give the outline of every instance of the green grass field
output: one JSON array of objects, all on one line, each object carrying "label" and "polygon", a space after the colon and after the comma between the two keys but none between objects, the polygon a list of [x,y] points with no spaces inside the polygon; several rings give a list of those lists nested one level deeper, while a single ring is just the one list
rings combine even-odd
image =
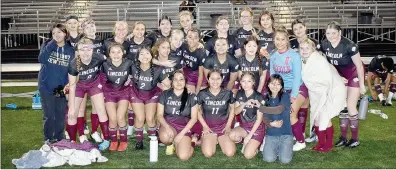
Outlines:
[{"label": "green grass field", "polygon": [[[361,121],[359,134],[361,145],[357,148],[353,149],[345,148],[336,148],[330,153],[319,153],[310,151],[314,144],[308,144],[307,148],[302,151],[294,153],[292,162],[284,166],[278,162],[272,163],[265,163],[260,152],[254,160],[245,160],[243,156],[240,152],[241,146],[238,144],[238,152],[233,158],[229,158],[223,155],[219,147],[216,154],[211,158],[205,158],[200,151],[200,147],[196,147],[193,157],[188,161],[181,161],[175,156],[165,156],[165,147],[159,147],[159,162],[155,163],[149,163],[149,150],[148,139],[145,137],[145,149],[137,152],[134,148],[135,140],[130,138],[128,151],[121,153],[110,153],[109,151],[102,153],[110,160],[105,163],[96,163],[85,167],[65,165],[59,168],[157,168],[366,168],[396,168],[396,111],[395,106],[382,108],[378,102],[370,103],[370,109],[381,109],[389,116],[388,120],[383,119],[377,115],[369,114],[366,120]],[[42,112],[31,110],[31,98],[2,98],[1,129],[1,168],[15,168],[11,161],[16,158],[20,158],[26,151],[39,149],[43,143],[42,128]],[[2,87],[2,93],[21,93],[34,91],[38,87]],[[339,134],[338,119],[333,119],[336,133],[333,140],[338,140]],[[6,103],[15,103],[19,106],[17,110],[11,110],[4,108]]]}]

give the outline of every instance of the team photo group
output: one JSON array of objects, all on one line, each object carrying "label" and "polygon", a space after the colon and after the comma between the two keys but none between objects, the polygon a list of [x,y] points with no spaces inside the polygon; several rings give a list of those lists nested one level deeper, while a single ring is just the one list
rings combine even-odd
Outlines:
[{"label": "team photo group", "polygon": [[[368,89],[375,100],[379,100],[384,107],[392,105],[392,98],[396,93],[396,77],[393,58],[387,57],[374,57],[366,70],[361,59],[358,45],[343,35],[341,25],[333,20],[325,28],[325,38],[319,41],[308,37],[306,23],[301,19],[294,20],[291,24],[291,31],[276,23],[273,14],[269,11],[261,11],[258,18],[254,16],[253,11],[247,7],[240,11],[238,29],[230,32],[231,24],[228,16],[219,16],[215,24],[216,34],[204,43],[201,31],[194,27],[194,17],[190,11],[181,11],[178,18],[160,17],[157,30],[146,30],[145,22],[128,23],[124,21],[114,21],[113,36],[107,40],[97,36],[95,21],[89,18],[81,19],[74,15],[66,16],[66,23],[58,23],[51,27],[50,38],[42,44],[38,58],[41,65],[38,82],[43,112],[43,127],[44,141],[54,143],[66,138],[77,143],[95,141],[100,151],[123,152],[131,152],[149,147],[143,145],[145,133],[149,136],[157,136],[160,143],[166,146],[166,155],[175,155],[182,160],[189,160],[194,154],[194,147],[199,147],[204,157],[212,157],[216,152],[217,144],[225,156],[230,157],[241,153],[247,159],[255,158],[259,152],[265,162],[273,162],[277,160],[282,163],[291,163],[294,154],[307,147],[306,143],[316,142],[313,152],[331,152],[334,147],[355,148],[359,146],[359,133],[358,102]],[[172,19],[180,21],[181,28],[172,26]],[[334,136],[334,130],[340,130],[342,136]],[[91,113],[87,114],[87,104],[92,106]],[[332,123],[339,120],[339,127],[334,127]],[[237,151],[237,145],[242,145],[242,150]],[[127,140],[134,138],[133,142]]]}]

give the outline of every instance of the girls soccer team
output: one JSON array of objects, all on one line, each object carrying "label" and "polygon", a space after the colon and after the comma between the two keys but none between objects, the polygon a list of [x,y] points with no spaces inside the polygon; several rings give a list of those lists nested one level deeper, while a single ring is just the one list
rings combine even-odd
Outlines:
[{"label": "girls soccer team", "polygon": [[[312,106],[310,117],[311,125],[320,140],[313,150],[327,153],[333,148],[332,139],[334,130],[330,119],[340,114],[341,137],[336,146],[355,147],[359,145],[358,134],[359,124],[356,107],[359,96],[365,93],[364,74],[358,47],[353,42],[342,36],[340,25],[336,22],[330,22],[326,28],[326,39],[319,43],[308,38],[304,22],[299,19],[293,22],[292,29],[296,38],[289,41],[289,34],[284,27],[276,27],[273,15],[267,11],[262,11],[258,20],[259,29],[253,27],[253,11],[249,8],[244,8],[240,14],[241,27],[233,34],[229,34],[229,23],[226,16],[219,17],[216,23],[217,34],[205,44],[201,43],[200,31],[192,26],[193,17],[187,10],[180,13],[181,29],[172,30],[172,21],[166,15],[159,20],[159,29],[146,35],[146,25],[142,22],[135,22],[128,37],[128,24],[123,21],[116,22],[113,32],[115,37],[102,41],[96,38],[96,27],[93,20],[88,19],[81,23],[82,34],[78,35],[77,17],[69,16],[66,23],[70,37],[63,38],[76,49],[76,57],[71,58],[68,65],[69,85],[68,108],[66,130],[71,140],[83,142],[87,140],[84,132],[86,99],[88,95],[92,102],[92,138],[101,143],[98,147],[102,150],[125,151],[128,145],[127,136],[131,136],[134,128],[137,142],[134,148],[143,149],[143,134],[145,123],[148,128],[148,135],[158,135],[161,142],[167,145],[167,155],[173,154],[174,150],[180,159],[187,160],[192,156],[194,150],[191,145],[194,135],[200,139],[202,152],[206,157],[211,157],[216,151],[217,143],[226,156],[232,157],[236,151],[235,143],[243,143],[242,153],[248,160],[256,156],[261,144],[263,151],[263,159],[268,162],[274,162],[278,158],[283,164],[292,161],[293,151],[298,151],[307,147],[304,140],[309,102]],[[311,77],[321,77],[315,71],[329,75],[325,80],[319,81]],[[348,126],[352,132],[351,140],[347,140]],[[95,131],[100,124],[102,137]],[[324,66],[321,71],[316,65],[311,63],[318,63]],[[53,37],[58,44],[62,38]],[[52,49],[51,42],[44,49]],[[336,103],[333,98],[338,97],[341,101]],[[42,58],[50,52],[43,51]],[[340,112],[346,105],[347,111]],[[316,51],[321,50],[325,56]],[[234,126],[236,120],[240,125]],[[296,141],[293,146],[293,135]],[[58,26],[52,30],[62,27]]]}]

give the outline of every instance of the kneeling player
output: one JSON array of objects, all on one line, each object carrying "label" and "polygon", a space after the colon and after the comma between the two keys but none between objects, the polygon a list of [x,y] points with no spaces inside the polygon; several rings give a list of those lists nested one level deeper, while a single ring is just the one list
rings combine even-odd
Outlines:
[{"label": "kneeling player", "polygon": [[186,79],[182,71],[176,70],[174,74],[172,83],[173,87],[172,89],[164,91],[161,95],[157,107],[157,112],[158,120],[161,125],[159,131],[159,136],[161,141],[166,144],[169,145],[166,150],[166,155],[172,155],[174,150],[174,144],[176,147],[176,153],[178,157],[182,160],[188,160],[192,155],[194,150],[191,144],[191,134],[190,130],[197,121],[197,110],[198,112],[197,97],[193,94],[188,94],[186,86]]},{"label": "kneeling player", "polygon": [[[369,88],[372,96],[376,101],[378,95],[378,98],[381,102],[383,106],[391,106],[392,104],[391,102],[393,95],[396,91],[396,78],[394,75],[392,79],[394,63],[393,59],[389,57],[380,58],[376,55],[371,61],[368,67],[368,71],[367,82]],[[383,91],[381,88],[380,81],[385,82],[385,86],[384,89],[385,93],[383,93]],[[374,86],[375,92],[372,88],[372,85],[374,79]],[[387,97],[384,96],[384,94],[387,94]],[[387,93],[389,88],[389,93]]]},{"label": "kneeling player", "polygon": [[232,122],[234,118],[234,100],[232,91],[221,88],[222,80],[223,75],[221,74],[220,70],[213,70],[208,73],[208,79],[209,87],[200,91],[198,95],[198,103],[200,107],[200,114],[198,114],[198,119],[202,126],[203,127],[202,142],[201,146],[203,154],[207,157],[210,157],[214,155],[216,151],[216,146],[219,142],[222,152],[229,157],[233,157],[236,150],[235,143],[230,139],[228,134],[230,133],[231,129]]}]

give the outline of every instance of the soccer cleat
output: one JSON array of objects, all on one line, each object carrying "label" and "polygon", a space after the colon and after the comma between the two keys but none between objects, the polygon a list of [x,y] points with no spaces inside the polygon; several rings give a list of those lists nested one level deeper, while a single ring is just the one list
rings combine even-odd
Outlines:
[{"label": "soccer cleat", "polygon": [[122,152],[126,151],[128,144],[127,142],[120,142],[118,149],[118,152]]},{"label": "soccer cleat", "polygon": [[87,123],[86,125],[85,123],[84,128],[84,134],[87,135],[90,133]]},{"label": "soccer cleat", "polygon": [[305,148],[306,146],[305,141],[304,143],[296,142],[293,146],[293,151],[299,151]]},{"label": "soccer cleat", "polygon": [[386,106],[392,106],[392,102],[391,101],[387,101],[389,102],[386,102]]},{"label": "soccer cleat", "polygon": [[110,144],[110,141],[106,140],[105,140],[100,144],[99,145],[99,150],[102,151],[107,150],[105,149],[109,148]]},{"label": "soccer cleat", "polygon": [[309,143],[314,142],[316,142],[318,139],[317,135],[315,133],[311,133],[313,134],[308,138],[305,139],[305,142]]},{"label": "soccer cleat", "polygon": [[347,142],[346,147],[353,148],[354,148],[360,145],[360,142],[359,141],[354,139],[350,139],[348,143]]},{"label": "soccer cleat", "polygon": [[95,141],[95,142],[99,143],[103,141],[101,137],[98,132],[93,132],[95,133],[91,134],[91,136]]},{"label": "soccer cleat", "polygon": [[127,136],[132,136],[134,133],[133,134],[134,130],[134,126],[128,126],[127,132]]},{"label": "soccer cleat", "polygon": [[138,141],[135,146],[135,149],[138,150],[143,150],[144,149],[143,145],[143,141]]},{"label": "soccer cleat", "polygon": [[79,135],[79,140],[81,144],[85,142],[83,141],[88,141],[87,137],[85,136],[87,135],[81,135],[80,137]]},{"label": "soccer cleat", "polygon": [[116,151],[118,146],[118,142],[111,142],[110,144],[109,151]]},{"label": "soccer cleat", "polygon": [[172,145],[168,145],[166,148],[166,155],[173,155],[175,150],[175,148],[174,144],[170,144]]},{"label": "soccer cleat", "polygon": [[386,101],[384,100],[381,101],[382,106],[386,106]]},{"label": "soccer cleat", "polygon": [[67,131],[65,131],[65,139],[69,140],[70,138],[70,137]]},{"label": "soccer cleat", "polygon": [[336,147],[345,146],[347,143],[348,142],[347,139],[342,136],[341,135],[339,139],[335,144]]}]

